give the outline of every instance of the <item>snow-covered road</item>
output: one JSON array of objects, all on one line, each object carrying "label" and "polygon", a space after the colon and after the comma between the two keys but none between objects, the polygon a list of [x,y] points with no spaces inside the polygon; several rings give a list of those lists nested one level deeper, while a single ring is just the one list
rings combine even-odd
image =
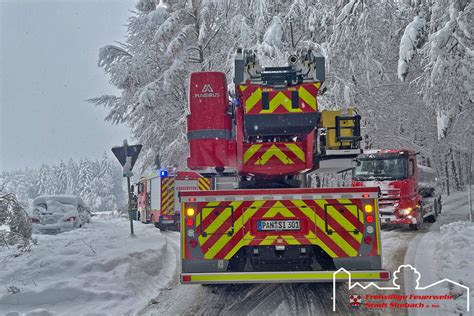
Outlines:
[{"label": "snow-covered road", "polygon": [[[155,300],[156,304],[151,305],[143,311],[142,315],[162,315],[166,314],[195,315],[268,315],[307,315],[324,314],[345,315],[354,311],[348,304],[348,291],[347,286],[342,285],[338,287],[337,296],[337,312],[333,314],[331,296],[332,284],[278,284],[240,285],[209,287],[197,285],[182,285],[175,283],[169,291],[162,291]],[[429,234],[439,232],[441,226],[453,222],[461,220],[467,220],[467,197],[465,193],[461,192],[446,198],[443,211],[435,224],[428,224],[424,232],[416,232],[406,228],[391,229],[382,231],[384,267],[394,272],[401,264],[410,263],[422,272],[426,266],[425,261],[414,262],[417,257],[417,249],[421,241],[431,240]],[[395,310],[364,310],[364,315],[381,315],[394,314],[401,315],[408,314],[408,310],[399,309]],[[433,251],[433,249],[425,249],[425,252]],[[436,274],[427,278],[437,278]],[[392,285],[390,280],[384,285]]]},{"label": "snow-covered road", "polygon": [[[97,218],[84,228],[57,235],[37,235],[38,242],[30,252],[18,254],[18,250],[12,249],[2,252],[0,260],[0,315],[87,315],[268,315],[306,315],[327,314],[344,315],[354,312],[348,303],[349,291],[345,283],[337,287],[337,313],[332,313],[332,284],[272,284],[220,286],[180,285],[178,277],[179,247],[179,235],[175,232],[162,232],[150,225],[135,222],[136,238],[129,237],[129,223],[123,218]],[[416,267],[429,282],[445,277],[474,279],[473,272],[456,273],[452,266],[469,266],[470,256],[453,262],[462,256],[449,240],[453,239],[469,248],[469,240],[456,235],[456,230],[469,230],[474,238],[474,228],[462,223],[452,223],[453,229],[447,231],[445,224],[467,219],[467,196],[463,193],[457,193],[446,199],[442,213],[437,223],[428,225],[427,231],[421,233],[403,229],[383,230],[382,235],[384,267],[394,272],[400,264],[409,263]],[[364,315],[408,314],[409,310],[364,310]],[[448,310],[443,310],[443,315],[460,308],[465,301],[461,299]],[[440,242],[440,236],[448,236],[445,241]]]}]

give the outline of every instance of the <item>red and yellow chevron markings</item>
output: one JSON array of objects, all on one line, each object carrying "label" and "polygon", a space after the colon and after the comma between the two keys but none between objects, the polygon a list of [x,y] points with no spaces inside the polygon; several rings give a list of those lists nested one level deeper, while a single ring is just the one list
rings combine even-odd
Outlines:
[{"label": "red and yellow chevron markings", "polygon": [[202,177],[200,177],[198,181],[198,184],[199,190],[203,190],[206,191],[210,190],[210,179]]},{"label": "red and yellow chevron markings", "polygon": [[161,179],[161,214],[164,215],[173,215],[174,213],[174,179],[170,177],[166,177]]},{"label": "red and yellow chevron markings", "polygon": [[[320,87],[321,83],[309,83],[291,87],[283,91],[276,90],[272,88],[263,88],[259,85],[241,85],[239,86],[245,106],[245,114],[266,114],[289,113],[298,113],[313,112],[317,111],[317,105],[316,96]],[[292,108],[292,91],[298,91],[298,108]],[[268,109],[263,109],[262,98],[262,93],[268,93]]]},{"label": "red and yellow chevron markings", "polygon": [[261,143],[249,145],[248,147],[244,148],[243,163],[249,165],[263,166],[270,163],[275,164],[292,165],[296,163],[305,163],[305,154],[302,148],[303,144],[299,142],[294,143]]},{"label": "red and yellow chevron markings", "polygon": [[[333,258],[357,256],[362,242],[363,232],[353,233],[364,228],[364,221],[360,201],[345,199],[331,200],[318,199],[317,200],[244,201],[222,202],[200,202],[201,211],[196,218],[196,230],[198,234],[198,240],[205,259],[230,259],[242,246],[285,245],[318,245]],[[279,231],[259,232],[256,227],[259,219],[300,219],[301,227],[300,231]]]}]

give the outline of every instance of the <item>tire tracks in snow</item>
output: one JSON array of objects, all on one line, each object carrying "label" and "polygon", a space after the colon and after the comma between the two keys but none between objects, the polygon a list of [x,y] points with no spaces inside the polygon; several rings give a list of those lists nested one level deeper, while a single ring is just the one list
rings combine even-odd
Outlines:
[{"label": "tire tracks in snow", "polygon": [[[179,234],[170,232],[162,233],[168,239],[168,248],[174,249],[173,254],[175,271],[168,291],[163,291],[152,301],[156,303],[150,305],[142,311],[141,315],[157,315],[168,314],[191,315],[315,315],[319,314],[345,315],[355,312],[349,304],[349,295],[354,291],[349,291],[346,283],[339,284],[336,291],[337,311],[332,313],[332,283],[263,284],[249,285],[243,284],[211,286],[191,285],[182,286],[179,282],[179,273],[176,262],[179,262]],[[382,242],[384,261],[384,268],[394,271],[401,265],[405,263],[405,257],[409,244],[421,233],[411,231],[407,229],[401,228],[382,232]],[[395,315],[406,314],[407,310],[370,310],[364,309],[365,315]],[[375,289],[369,293],[378,294],[386,294]],[[384,285],[392,285],[391,280]],[[401,282],[403,291],[405,286]]]}]

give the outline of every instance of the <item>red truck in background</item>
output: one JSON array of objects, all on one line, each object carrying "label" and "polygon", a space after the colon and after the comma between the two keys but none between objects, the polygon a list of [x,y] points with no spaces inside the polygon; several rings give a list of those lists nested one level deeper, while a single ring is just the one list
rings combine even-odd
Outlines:
[{"label": "red truck in background", "polygon": [[369,187],[378,186],[382,192],[379,202],[381,224],[392,225],[407,225],[411,228],[417,230],[422,229],[424,221],[434,222],[441,211],[442,206],[440,193],[438,189],[438,182],[436,171],[428,167],[417,164],[416,151],[409,149],[387,149],[383,150],[370,150],[357,157],[357,166],[353,169],[352,186],[365,186]]},{"label": "red truck in background", "polygon": [[184,190],[188,191],[197,190],[210,190],[210,181],[197,173],[192,171],[182,171],[168,174],[167,170],[161,170],[142,177],[141,177],[137,185],[138,189],[137,199],[139,218],[142,223],[152,223],[158,228],[162,230],[170,229],[179,230],[179,222],[181,207],[178,197],[178,193]]}]

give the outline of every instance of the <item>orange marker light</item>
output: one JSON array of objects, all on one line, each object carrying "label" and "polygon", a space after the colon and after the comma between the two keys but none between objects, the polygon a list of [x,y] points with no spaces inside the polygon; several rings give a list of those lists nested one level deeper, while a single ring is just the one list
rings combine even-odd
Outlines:
[{"label": "orange marker light", "polygon": [[190,217],[194,216],[195,212],[196,211],[192,208],[187,208],[186,210],[186,214],[189,218]]}]

